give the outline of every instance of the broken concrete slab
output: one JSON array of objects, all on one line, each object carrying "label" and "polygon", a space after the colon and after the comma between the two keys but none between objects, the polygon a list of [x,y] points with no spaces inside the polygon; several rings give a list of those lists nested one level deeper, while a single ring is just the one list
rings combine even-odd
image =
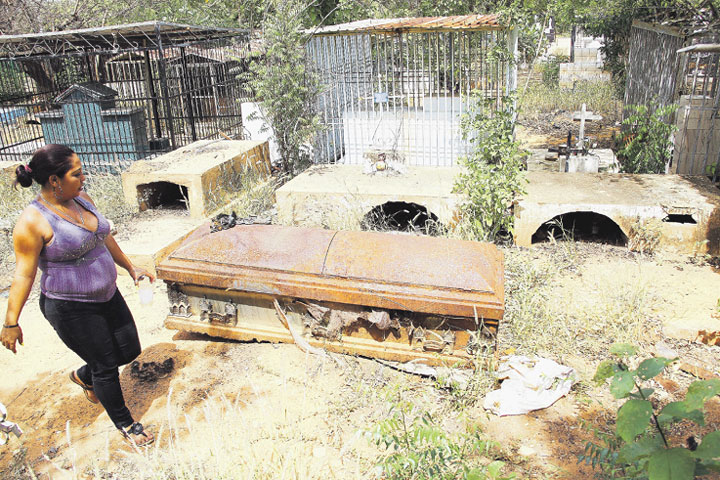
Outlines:
[{"label": "broken concrete slab", "polygon": [[[536,171],[528,173],[527,193],[516,203],[515,242],[521,246],[531,246],[533,234],[545,223],[560,215],[575,212],[593,212],[607,217],[617,224],[626,237],[630,235],[631,227],[639,222],[655,219],[662,223],[660,246],[675,248],[683,252],[693,253],[706,250],[713,253],[720,251],[720,198],[718,189],[704,177],[665,175],[598,174],[586,173],[565,174]],[[683,223],[674,222],[676,216],[684,218]]]},{"label": "broken concrete slab", "polygon": [[405,175],[364,175],[362,165],[327,165],[312,167],[278,189],[276,195],[279,220],[285,224],[312,226],[324,225],[333,228],[331,217],[341,218],[346,222],[351,222],[358,226],[366,214],[376,207],[392,201],[400,201],[417,204],[426,207],[428,211],[436,215],[441,223],[447,224],[451,222],[460,200],[461,196],[452,192],[455,180],[460,170],[456,167],[426,167],[408,166]]},{"label": "broken concrete slab", "polygon": [[253,141],[201,140],[151,160],[141,160],[134,162],[132,166],[122,173],[122,181],[125,200],[128,204],[139,205],[141,210],[162,206],[167,199],[183,208],[187,209],[193,218],[205,218],[223,206],[228,196],[236,188],[231,184],[234,176],[241,174],[244,168],[251,168],[263,175],[269,175],[270,171],[269,152],[267,142]]},{"label": "broken concrete slab", "polygon": [[[130,259],[134,265],[142,267],[153,273],[158,263],[166,258],[173,250],[179,246],[186,237],[203,223],[205,219],[199,219],[188,216],[180,216],[172,212],[161,213],[155,212],[147,212],[153,214],[147,215],[141,214],[133,220],[127,231],[118,231],[118,243],[123,251]],[[123,269],[119,268],[117,273],[124,274],[128,273]]]}]

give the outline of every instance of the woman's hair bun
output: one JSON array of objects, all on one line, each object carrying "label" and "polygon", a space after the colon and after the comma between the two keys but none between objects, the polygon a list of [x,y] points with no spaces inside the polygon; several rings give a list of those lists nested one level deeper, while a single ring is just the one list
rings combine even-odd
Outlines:
[{"label": "woman's hair bun", "polygon": [[15,169],[16,179],[16,183],[20,184],[21,186],[26,188],[32,185],[33,180],[30,169],[28,169],[26,165],[20,165]]}]

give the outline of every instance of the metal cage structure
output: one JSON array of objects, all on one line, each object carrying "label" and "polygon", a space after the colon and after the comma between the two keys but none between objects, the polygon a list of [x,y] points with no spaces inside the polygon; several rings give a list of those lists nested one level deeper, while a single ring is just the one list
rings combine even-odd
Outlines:
[{"label": "metal cage structure", "polygon": [[49,33],[0,36],[0,161],[23,161],[38,148],[49,143],[64,143],[77,152],[86,170],[93,172],[118,173],[137,159],[153,157],[201,139],[243,138],[240,104],[247,91],[237,76],[246,69],[249,50],[249,32],[245,30],[210,28],[158,22],[143,22],[133,24]]},{"label": "metal cage structure", "polygon": [[322,163],[362,164],[379,156],[408,165],[437,166],[454,166],[468,151],[468,144],[462,137],[460,126],[462,116],[475,102],[488,101],[493,107],[499,105],[502,97],[515,89],[517,74],[512,57],[517,53],[517,31],[501,26],[496,15],[465,15],[467,16],[366,20],[316,29],[307,46],[308,55],[320,78],[321,92],[316,105],[324,128],[315,141],[315,162]]},{"label": "metal cage structure", "polygon": [[711,176],[715,182],[720,176],[720,87],[720,46],[716,45],[720,38],[716,28],[694,29],[690,35],[680,28],[635,21],[632,26],[625,97],[625,104],[647,104],[654,102],[659,105],[677,104],[678,108],[672,120],[677,128],[675,135],[673,158],[670,168],[671,173]]}]

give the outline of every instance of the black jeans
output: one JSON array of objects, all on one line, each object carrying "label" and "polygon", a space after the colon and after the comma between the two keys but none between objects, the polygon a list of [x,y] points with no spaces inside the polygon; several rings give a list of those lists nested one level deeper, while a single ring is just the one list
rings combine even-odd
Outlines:
[{"label": "black jeans", "polygon": [[78,376],[86,385],[91,385],[100,402],[117,428],[123,428],[133,424],[133,419],[125,403],[119,380],[119,366],[129,363],[140,354],[141,348],[136,327],[131,313],[119,291],[116,291],[112,299],[106,302],[81,302],[52,299],[40,294],[40,310],[66,345],[87,363],[76,371]]}]

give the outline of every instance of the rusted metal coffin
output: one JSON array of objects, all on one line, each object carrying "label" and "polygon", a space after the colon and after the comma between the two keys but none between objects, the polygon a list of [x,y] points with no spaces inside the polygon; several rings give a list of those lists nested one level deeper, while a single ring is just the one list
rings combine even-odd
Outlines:
[{"label": "rusted metal coffin", "polygon": [[246,225],[211,234],[207,225],[195,232],[157,268],[158,277],[168,284],[170,310],[165,323],[168,328],[197,332],[233,339],[293,342],[291,334],[278,318],[274,299],[280,303],[293,329],[311,345],[329,350],[401,361],[424,359],[430,364],[468,359],[484,342],[480,337],[494,334],[504,311],[502,254],[493,244],[390,233],[339,231],[269,225]]}]

